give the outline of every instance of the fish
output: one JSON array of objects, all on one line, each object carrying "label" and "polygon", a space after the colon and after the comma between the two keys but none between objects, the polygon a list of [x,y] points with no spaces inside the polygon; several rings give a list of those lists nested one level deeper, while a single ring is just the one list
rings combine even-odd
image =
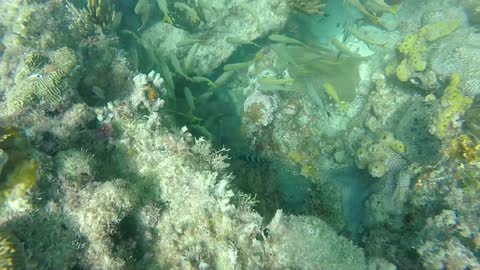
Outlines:
[{"label": "fish", "polygon": [[105,99],[105,92],[102,88],[95,86],[93,86],[92,89],[92,91],[95,95],[96,96],[100,98],[101,99]]},{"label": "fish", "polygon": [[190,49],[187,54],[183,61],[184,67],[185,72],[189,73],[191,71],[192,65],[193,60],[196,52],[197,52],[199,43],[195,43]]},{"label": "fish", "polygon": [[193,130],[195,130],[197,131],[202,135],[206,137],[207,139],[212,140],[213,138],[213,137],[212,133],[209,132],[205,126],[194,124],[188,126]]},{"label": "fish", "polygon": [[250,60],[250,61],[239,63],[226,64],[223,68],[224,71],[236,71],[246,69],[255,62],[253,61],[255,60]]},{"label": "fish", "polygon": [[212,5],[209,0],[197,0],[197,2],[196,2],[198,7],[202,8],[203,10],[214,11],[214,9]]},{"label": "fish", "polygon": [[141,25],[137,30],[138,31],[140,31],[146,26],[150,19],[150,5],[148,1],[149,0],[139,0],[136,5],[134,9],[134,13],[139,16],[142,24]]},{"label": "fish", "polygon": [[215,80],[215,84],[217,88],[226,84],[229,79],[234,75],[235,71],[227,71],[223,73]]},{"label": "fish", "polygon": [[281,44],[272,44],[271,47],[273,50],[278,56],[280,58],[284,60],[289,64],[291,64],[297,69],[301,71],[304,71],[304,68],[298,64],[296,60],[289,54],[288,49],[285,45]]},{"label": "fish", "polygon": [[336,88],[329,82],[328,81],[324,81],[322,85],[325,91],[328,95],[335,103],[339,103],[340,101]]},{"label": "fish", "polygon": [[237,157],[241,160],[252,163],[267,163],[268,161],[268,160],[264,158],[257,154],[253,153],[243,153],[245,154],[241,154]]},{"label": "fish", "polygon": [[182,11],[186,16],[189,21],[194,25],[198,25],[199,24],[201,20],[200,18],[194,9],[187,5],[183,3],[179,2],[175,2],[174,5],[175,8]]},{"label": "fish", "polygon": [[271,34],[268,38],[272,41],[285,44],[291,44],[303,46],[308,48],[308,46],[304,43],[293,38],[288,37],[283,35],[273,34]]},{"label": "fish", "polygon": [[378,47],[385,48],[388,43],[389,42],[381,43],[379,42],[371,39],[368,37],[366,35],[356,28],[351,26],[348,26],[347,28],[348,32],[349,32],[355,36],[358,39],[364,42],[368,45],[373,45]]},{"label": "fish", "polygon": [[259,91],[268,92],[273,91],[292,92],[296,92],[296,89],[291,88],[291,87],[279,84],[260,84],[258,88]]},{"label": "fish", "polygon": [[310,82],[306,82],[305,89],[305,91],[315,105],[316,105],[323,109],[323,110],[328,117],[329,115],[329,113],[322,100],[322,99],[316,90],[314,86]]},{"label": "fish", "polygon": [[197,97],[197,103],[200,104],[205,104],[215,93],[214,91],[210,90],[202,94]]},{"label": "fish", "polygon": [[158,6],[160,10],[164,15],[162,21],[167,23],[169,24],[173,24],[173,20],[171,19],[169,10],[168,9],[168,5],[167,0],[156,0]]},{"label": "fish", "polygon": [[332,43],[338,51],[339,51],[341,55],[342,53],[348,56],[356,58],[363,59],[364,57],[355,52],[354,52],[347,47],[336,38],[331,39]]},{"label": "fish", "polygon": [[217,87],[215,83],[216,82],[214,82],[207,78],[202,76],[195,76],[191,78],[193,83],[207,83],[209,88],[215,88]]},{"label": "fish", "polygon": [[184,91],[185,99],[190,111],[191,112],[195,110],[195,106],[194,97],[191,91],[188,87],[184,87]]},{"label": "fish", "polygon": [[379,17],[376,16],[367,10],[365,6],[358,0],[345,0],[345,4],[346,3],[355,8],[362,14],[376,25],[379,26],[384,29],[386,28],[380,21]]},{"label": "fish", "polygon": [[262,84],[281,85],[286,85],[290,86],[294,84],[295,80],[292,78],[281,78],[283,79],[272,78],[262,77],[257,79],[257,81]]},{"label": "fish", "polygon": [[183,71],[180,64],[179,60],[177,58],[174,53],[170,53],[169,56],[170,63],[174,69],[176,73],[180,75],[188,80],[191,80]]},{"label": "fish", "polygon": [[196,43],[201,43],[201,44],[205,43],[206,40],[205,39],[193,38],[192,39],[188,38],[185,38],[183,39],[177,43],[176,42],[176,47],[181,47],[194,45]]},{"label": "fish", "polygon": [[248,40],[244,40],[236,37],[227,37],[225,40],[229,43],[233,45],[253,45],[260,48],[261,46],[253,42]]},{"label": "fish", "polygon": [[173,79],[172,74],[166,62],[162,61],[160,61],[160,68],[161,74],[164,79],[166,83],[167,89],[171,91],[174,98],[173,90],[174,92],[174,83]]},{"label": "fish", "polygon": [[366,7],[373,11],[377,14],[386,13],[396,14],[398,10],[399,6],[400,5],[393,5],[393,6],[386,4],[384,0],[369,0],[365,2],[365,7]]}]

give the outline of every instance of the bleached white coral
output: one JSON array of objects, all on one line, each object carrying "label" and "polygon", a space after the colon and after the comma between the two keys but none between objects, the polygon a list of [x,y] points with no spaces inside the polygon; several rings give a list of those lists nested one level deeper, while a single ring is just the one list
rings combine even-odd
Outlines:
[{"label": "bleached white coral", "polygon": [[164,102],[161,98],[153,98],[150,96],[155,96],[160,94],[165,96],[165,88],[163,88],[163,80],[160,74],[152,70],[148,75],[144,74],[139,74],[134,77],[133,80],[135,86],[133,92],[130,97],[130,101],[133,107],[135,108],[142,103],[148,108],[152,111],[156,111],[163,106]]}]

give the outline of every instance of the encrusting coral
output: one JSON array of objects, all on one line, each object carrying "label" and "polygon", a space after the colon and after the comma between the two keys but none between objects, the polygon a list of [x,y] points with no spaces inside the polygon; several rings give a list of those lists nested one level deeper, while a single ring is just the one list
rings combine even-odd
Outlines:
[{"label": "encrusting coral", "polygon": [[440,100],[440,111],[437,116],[433,123],[431,132],[441,139],[445,139],[451,137],[456,133],[451,128],[457,128],[461,127],[455,122],[458,122],[458,118],[464,114],[467,109],[472,103],[472,99],[468,97],[462,95],[461,90],[459,86],[460,82],[460,76],[457,74],[452,74],[449,84]]},{"label": "encrusting coral", "polygon": [[357,166],[361,169],[368,168],[369,173],[374,177],[383,177],[387,173],[388,169],[388,164],[389,160],[394,153],[401,154],[405,153],[405,145],[399,140],[394,138],[393,134],[385,132],[377,142],[373,142],[369,140],[365,140],[360,147],[357,152],[356,161]]},{"label": "encrusting coral", "polygon": [[[401,81],[408,81],[414,72],[423,72],[427,67],[427,54],[429,50],[430,43],[448,35],[455,31],[459,25],[459,21],[455,20],[450,21],[444,21],[428,24],[422,27],[418,32],[407,34],[403,41],[398,44],[398,50],[402,58],[396,67],[395,70],[396,77]],[[387,69],[391,69],[393,67],[388,66]]]}]

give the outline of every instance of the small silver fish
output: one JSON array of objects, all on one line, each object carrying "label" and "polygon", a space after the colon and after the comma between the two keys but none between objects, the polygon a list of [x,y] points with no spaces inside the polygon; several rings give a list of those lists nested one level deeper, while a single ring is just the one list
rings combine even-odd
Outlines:
[{"label": "small silver fish", "polygon": [[216,82],[214,82],[207,78],[202,76],[195,76],[191,78],[192,80],[192,82],[199,83],[207,83],[210,88],[215,88],[217,87],[215,83]]},{"label": "small silver fish", "polygon": [[291,44],[298,45],[306,47],[308,47],[306,44],[293,38],[288,37],[283,35],[273,34],[269,36],[269,39],[272,41],[285,44]]},{"label": "small silver fish", "polygon": [[188,87],[184,87],[184,93],[186,102],[191,112],[195,110],[195,104],[193,95],[191,91]]},{"label": "small silver fish", "polygon": [[225,40],[229,43],[233,45],[253,45],[260,48],[261,46],[253,42],[248,40],[244,40],[239,38],[233,37],[227,37]]},{"label": "small silver fish", "polygon": [[250,61],[239,63],[234,63],[225,65],[223,68],[224,71],[236,71],[246,69],[255,62],[252,60]]}]

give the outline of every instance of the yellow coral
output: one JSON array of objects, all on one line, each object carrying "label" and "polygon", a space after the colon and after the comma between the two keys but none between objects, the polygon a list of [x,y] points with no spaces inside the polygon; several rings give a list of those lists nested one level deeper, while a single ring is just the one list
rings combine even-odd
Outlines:
[{"label": "yellow coral", "polygon": [[407,34],[402,42],[397,45],[398,49],[403,55],[407,55],[412,51],[414,50],[418,39],[418,34],[414,33],[409,33],[411,34]]},{"label": "yellow coral", "polygon": [[459,21],[457,20],[452,20],[448,21],[442,21],[426,25],[420,29],[419,34],[420,37],[430,42],[446,36],[450,34],[455,31],[458,27],[459,25]]},{"label": "yellow coral", "polygon": [[385,162],[379,161],[373,161],[369,166],[369,172],[372,176],[377,178],[382,177],[386,174],[387,170],[387,165],[386,167]]},{"label": "yellow coral", "polygon": [[407,60],[405,58],[398,66],[395,73],[398,79],[403,82],[408,81],[412,73],[412,70],[411,70]]},{"label": "yellow coral", "polygon": [[469,164],[475,162],[480,162],[480,144],[476,144],[470,137],[464,134],[457,138],[452,138],[448,146],[444,149],[444,153],[451,158],[456,159],[460,159],[460,164]]},{"label": "yellow coral", "polygon": [[9,198],[16,199],[23,198],[36,182],[37,178],[37,162],[30,155],[28,145],[23,135],[16,129],[9,127],[5,128],[0,128],[0,145],[3,155],[3,164],[2,169],[0,172],[0,203]]},{"label": "yellow coral", "polygon": [[446,21],[438,22],[426,25],[417,32],[415,33],[410,33],[406,35],[402,42],[397,45],[397,49],[403,58],[398,66],[397,66],[395,74],[400,81],[408,81],[413,73],[425,71],[427,67],[426,54],[429,50],[428,43],[450,34],[458,28],[459,24],[459,20],[452,20],[450,21]]},{"label": "yellow coral", "polygon": [[470,97],[466,97],[462,95],[459,88],[460,80],[460,76],[457,74],[453,74],[451,77],[450,82],[448,86],[445,90],[445,92],[440,101],[441,105],[441,110],[436,119],[434,123],[434,127],[435,133],[441,140],[449,136],[450,124],[457,116],[464,114],[467,108],[471,105],[473,101]]}]

